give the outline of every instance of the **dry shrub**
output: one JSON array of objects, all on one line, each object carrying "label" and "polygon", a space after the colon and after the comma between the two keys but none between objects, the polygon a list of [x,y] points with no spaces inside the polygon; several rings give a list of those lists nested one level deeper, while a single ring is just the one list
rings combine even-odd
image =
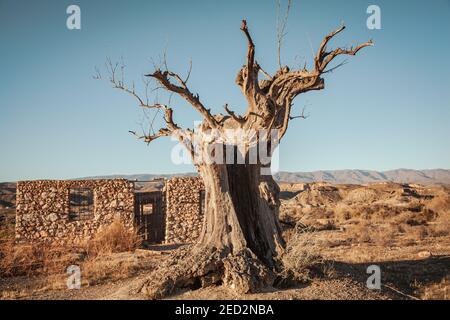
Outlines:
[{"label": "dry shrub", "polygon": [[399,225],[403,224],[407,224],[407,221],[411,219],[411,213],[406,211],[400,213],[392,219],[393,223],[395,223]]},{"label": "dry shrub", "polygon": [[444,212],[449,210],[450,206],[450,190],[447,188],[443,188],[442,190],[438,191],[434,198],[427,204],[427,207],[432,210],[436,212]]},{"label": "dry shrub", "polygon": [[131,230],[124,225],[120,219],[116,219],[113,223],[100,230],[93,239],[86,244],[86,258],[81,264],[81,268],[84,280],[90,285],[99,283],[107,279],[112,280],[124,278],[130,275],[135,268],[136,262],[133,256],[124,254],[120,255],[119,253],[131,252],[138,248],[142,241],[136,230]]},{"label": "dry shrub", "polygon": [[15,231],[13,223],[6,223],[0,226],[0,277],[21,276],[29,276],[41,274],[46,274],[63,271],[66,264],[73,260],[73,256],[66,248],[59,246],[51,246],[47,244],[15,244]]},{"label": "dry shrub", "polygon": [[93,285],[101,283],[107,280],[115,280],[127,278],[135,273],[139,268],[139,264],[136,257],[129,253],[115,253],[108,255],[103,255],[88,259],[82,263],[80,267],[82,274],[82,283],[88,285]]},{"label": "dry shrub", "polygon": [[430,230],[431,235],[435,237],[444,237],[450,235],[450,211],[446,210],[448,211],[442,211],[439,215],[434,222],[434,224],[429,228]]},{"label": "dry shrub", "polygon": [[[82,286],[98,284],[106,280],[116,280],[125,278],[142,270],[147,270],[154,267],[148,262],[150,258],[146,252],[142,253],[132,252],[140,245],[141,241],[137,233],[124,226],[120,220],[115,220],[113,223],[99,231],[92,240],[84,242],[77,247],[67,245],[63,246],[50,245],[45,243],[15,244],[13,235],[7,238],[0,239],[0,277],[29,276],[39,276],[34,278],[40,280],[35,282],[29,292],[40,290],[59,290],[67,288],[67,267],[71,265],[80,266]],[[7,292],[1,292],[0,297],[7,299],[21,297],[24,293],[14,290]]]},{"label": "dry shrub", "polygon": [[376,244],[383,247],[390,246],[394,245],[394,240],[397,233],[398,227],[392,224],[387,224],[382,227],[375,230],[371,235],[372,239],[375,243]]},{"label": "dry shrub", "polygon": [[[33,246],[24,246],[26,245],[15,246],[14,239],[10,238],[2,239],[0,246],[0,274],[2,277],[16,275],[29,275],[35,270],[37,266],[42,264],[41,258],[37,259],[35,258],[41,256],[43,252],[38,253]],[[41,263],[36,263],[39,261]]]},{"label": "dry shrub", "polygon": [[434,237],[444,237],[449,235],[450,233],[450,224],[446,224],[442,225],[443,224],[438,224],[431,227],[430,228],[430,234]]},{"label": "dry shrub", "polygon": [[425,300],[450,300],[450,276],[447,276],[438,283],[433,284],[429,286],[424,287],[419,290],[421,294],[421,298]]},{"label": "dry shrub", "polygon": [[365,220],[361,220],[357,225],[353,226],[350,230],[351,234],[350,235],[350,239],[356,242],[361,243],[371,242],[372,241],[371,234],[371,223]]},{"label": "dry shrub", "polygon": [[97,233],[93,239],[87,242],[86,246],[88,258],[120,252],[133,251],[141,244],[141,240],[137,232],[126,227],[120,219],[115,219],[111,224],[103,228]]},{"label": "dry shrub", "polygon": [[73,253],[73,249],[61,246],[53,246],[45,244],[15,244],[13,239],[5,239],[0,246],[0,276],[26,276],[46,274],[50,274],[64,271],[66,266],[71,264],[78,259],[78,255]]},{"label": "dry shrub", "polygon": [[320,246],[317,240],[315,240],[312,234],[305,232],[296,232],[292,236],[287,244],[285,252],[282,258],[283,267],[282,276],[285,279],[293,280],[297,282],[309,282],[314,276],[323,275],[330,275],[332,272],[332,266],[327,262],[323,258],[319,253],[320,251]]},{"label": "dry shrub", "polygon": [[100,265],[99,261],[106,261],[108,256],[116,252],[134,251],[140,244],[140,240],[137,233],[125,227],[120,220],[115,220],[112,224],[106,227],[97,234],[93,239],[78,247],[70,246],[59,246],[42,243],[18,244],[14,244],[14,238],[10,237],[6,239],[2,239],[0,245],[0,276],[4,277],[9,276],[21,276],[44,275],[48,276],[60,274],[64,274],[68,266],[74,264],[83,266],[93,274],[96,265],[99,270],[108,268],[113,271],[111,264],[107,265]]},{"label": "dry shrub", "polygon": [[415,238],[419,240],[423,240],[427,238],[430,234],[429,229],[424,226],[414,226],[416,227],[411,227],[410,230],[411,230],[414,237]]},{"label": "dry shrub", "polygon": [[355,213],[352,207],[341,203],[338,203],[334,209],[333,210],[334,214],[334,218],[339,222],[345,222],[355,217],[360,214]]},{"label": "dry shrub", "polygon": [[350,239],[357,243],[372,243],[381,246],[388,246],[392,245],[397,234],[400,233],[399,226],[395,224],[391,223],[377,224],[362,220],[349,231],[351,232]]}]

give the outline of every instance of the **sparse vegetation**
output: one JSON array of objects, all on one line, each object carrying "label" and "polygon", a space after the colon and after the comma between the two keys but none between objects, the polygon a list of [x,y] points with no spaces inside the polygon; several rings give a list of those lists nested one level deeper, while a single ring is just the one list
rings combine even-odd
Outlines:
[{"label": "sparse vegetation", "polygon": [[146,266],[142,264],[142,256],[131,254],[142,243],[136,232],[127,229],[118,219],[111,224],[98,232],[94,239],[75,246],[51,245],[43,243],[23,244],[15,244],[13,236],[3,238],[0,247],[0,278],[24,276],[31,277],[41,276],[40,285],[46,288],[58,289],[65,288],[66,268],[70,265],[79,265],[82,271],[84,285],[98,284],[106,280],[115,280],[125,278],[129,276],[139,269],[147,269],[152,266]]},{"label": "sparse vegetation", "polygon": [[[267,298],[364,298],[376,299],[416,297],[422,299],[449,299],[449,287],[448,270],[450,263],[450,191],[444,187],[409,187],[409,193],[404,194],[404,185],[392,184],[361,186],[349,185],[330,188],[323,184],[314,184],[301,191],[292,191],[291,198],[283,200],[281,215],[283,234],[287,244],[282,260],[284,267],[281,272],[278,286],[285,289],[269,294],[259,293],[245,298],[258,298],[262,295]],[[81,297],[92,288],[94,297],[101,295],[94,289],[117,284],[119,289],[121,281],[132,281],[139,275],[147,273],[171,257],[152,250],[136,250],[139,246],[139,239],[135,233],[126,229],[118,220],[102,230],[90,241],[76,248],[23,244],[14,244],[14,222],[10,213],[7,224],[2,223],[0,253],[0,297],[4,299],[28,298],[33,295],[43,298],[50,297],[63,297],[67,294],[65,269],[71,264],[80,265],[82,272],[82,285],[85,291],[78,293]],[[364,288],[367,264],[379,264],[386,278],[383,283],[407,295],[385,288],[379,293],[369,292]],[[180,297],[196,298],[240,298],[229,294],[222,288],[214,288],[182,293]],[[18,285],[6,286],[10,281]],[[326,196],[322,200],[323,189]]]},{"label": "sparse vegetation", "polygon": [[283,266],[282,277],[293,280],[297,282],[303,283],[311,281],[316,276],[327,275],[329,276],[332,272],[332,265],[323,258],[320,254],[321,245],[317,239],[311,236],[308,230],[297,231],[290,237],[286,247],[286,250],[282,258]]}]

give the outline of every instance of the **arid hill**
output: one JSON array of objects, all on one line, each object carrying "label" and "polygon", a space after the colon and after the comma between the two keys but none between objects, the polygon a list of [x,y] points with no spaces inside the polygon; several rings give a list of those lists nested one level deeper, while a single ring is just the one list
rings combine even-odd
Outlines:
[{"label": "arid hill", "polygon": [[372,220],[377,217],[384,221],[394,218],[403,218],[412,225],[425,225],[432,222],[450,209],[450,195],[449,188],[445,186],[426,186],[418,184],[399,184],[391,182],[382,182],[363,185],[341,184],[323,183],[297,183],[293,184],[281,183],[282,196],[284,200],[282,204],[282,212],[286,217],[295,221],[308,222],[326,219],[337,221],[343,223],[348,222],[355,218]]},{"label": "arid hill", "polygon": [[11,182],[7,182],[3,183],[0,183],[0,209],[8,208],[12,208],[16,205],[15,204],[16,184]]}]

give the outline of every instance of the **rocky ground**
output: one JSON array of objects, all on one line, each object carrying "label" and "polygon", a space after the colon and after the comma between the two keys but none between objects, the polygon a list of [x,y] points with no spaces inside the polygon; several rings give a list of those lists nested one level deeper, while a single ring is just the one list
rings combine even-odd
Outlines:
[{"label": "rocky ground", "polygon": [[[365,185],[334,185],[326,183],[291,184],[281,183],[282,204],[280,217],[288,247],[301,247],[304,253],[320,256],[321,272],[308,274],[302,282],[294,286],[279,288],[269,288],[257,294],[238,295],[222,287],[212,287],[193,291],[188,290],[177,294],[169,299],[450,299],[450,192],[447,186],[424,186],[411,184],[381,183]],[[81,290],[66,290],[66,274],[11,277],[0,277],[0,297],[4,299],[142,299],[146,298],[135,292],[142,280],[158,265],[164,260],[175,247],[160,245],[129,252],[115,253],[103,258],[97,267],[103,271],[93,273],[84,281]],[[378,265],[381,271],[381,290],[371,290],[366,287],[368,265]]]}]

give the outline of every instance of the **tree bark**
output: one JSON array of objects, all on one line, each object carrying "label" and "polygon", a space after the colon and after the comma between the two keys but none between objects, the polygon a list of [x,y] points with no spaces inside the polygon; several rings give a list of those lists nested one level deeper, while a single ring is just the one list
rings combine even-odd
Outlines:
[{"label": "tree bark", "polygon": [[225,248],[231,253],[239,252],[245,248],[249,248],[255,256],[265,264],[271,267],[276,267],[275,258],[284,245],[278,220],[279,197],[278,199],[279,188],[271,176],[264,176],[260,175],[261,165],[255,164],[223,164],[204,166],[199,170],[205,184],[206,198],[205,224],[198,245],[220,248]]},{"label": "tree bark", "polygon": [[278,219],[279,197],[279,188],[271,176],[261,175],[261,164],[212,164],[200,166],[199,171],[205,186],[205,213],[203,229],[197,243],[183,248],[174,254],[169,261],[158,269],[149,281],[145,282],[142,289],[151,298],[161,298],[183,288],[194,289],[210,285],[225,285],[240,293],[254,292],[263,287],[272,286],[280,267],[279,259],[284,247],[284,243]]}]

